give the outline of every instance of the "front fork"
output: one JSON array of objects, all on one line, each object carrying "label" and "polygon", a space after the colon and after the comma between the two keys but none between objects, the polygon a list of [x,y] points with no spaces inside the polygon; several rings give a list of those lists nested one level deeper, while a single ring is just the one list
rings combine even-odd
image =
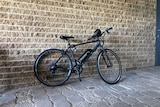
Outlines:
[{"label": "front fork", "polygon": [[102,54],[103,59],[108,68],[113,66],[113,64],[110,59],[108,55],[107,54],[105,49],[101,50],[103,51]]}]

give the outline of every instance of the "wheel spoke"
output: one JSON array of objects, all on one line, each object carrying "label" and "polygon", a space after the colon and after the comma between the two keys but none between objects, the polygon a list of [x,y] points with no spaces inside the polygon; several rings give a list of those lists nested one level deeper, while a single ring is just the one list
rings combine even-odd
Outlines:
[{"label": "wheel spoke", "polygon": [[118,56],[111,50],[108,49],[101,51],[98,56],[97,59],[97,69],[99,74],[104,81],[111,84],[117,83],[120,79],[122,70],[120,62]]},{"label": "wheel spoke", "polygon": [[52,49],[45,51],[41,53],[38,57],[35,62],[34,70],[37,78],[40,82],[48,86],[55,86],[63,84],[66,80],[67,81],[71,73],[72,64],[70,59],[68,55],[66,54],[62,54],[64,53],[60,50],[56,49]]}]

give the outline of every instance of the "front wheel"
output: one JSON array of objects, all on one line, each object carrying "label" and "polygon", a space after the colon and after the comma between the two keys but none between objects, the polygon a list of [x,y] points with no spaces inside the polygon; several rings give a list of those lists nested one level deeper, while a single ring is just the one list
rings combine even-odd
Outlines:
[{"label": "front wheel", "polygon": [[117,56],[115,52],[109,49],[103,49],[105,50],[101,50],[97,57],[96,66],[97,66],[97,70],[100,76],[106,83],[113,84],[117,83],[120,79],[122,74],[122,68],[121,63],[118,56]]},{"label": "front wheel", "polygon": [[49,49],[45,51],[40,54],[37,58],[34,64],[34,69],[35,75],[39,81],[45,85],[53,87],[54,86],[61,85],[65,82],[67,81],[71,74],[72,67],[72,63],[70,58],[67,54],[66,55],[64,51],[57,49]]}]

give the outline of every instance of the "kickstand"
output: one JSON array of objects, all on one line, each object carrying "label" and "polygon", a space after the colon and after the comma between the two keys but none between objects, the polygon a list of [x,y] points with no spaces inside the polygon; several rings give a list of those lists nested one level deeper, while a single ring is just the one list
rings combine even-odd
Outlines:
[{"label": "kickstand", "polygon": [[79,71],[77,69],[76,71],[80,82],[81,80],[82,82]]}]

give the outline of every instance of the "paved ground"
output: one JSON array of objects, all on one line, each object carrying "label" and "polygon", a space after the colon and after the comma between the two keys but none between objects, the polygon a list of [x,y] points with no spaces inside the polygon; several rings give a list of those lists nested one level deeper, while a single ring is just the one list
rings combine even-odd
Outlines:
[{"label": "paved ground", "polygon": [[82,82],[76,81],[71,82],[62,86],[57,87],[53,88],[47,87],[42,85],[38,86],[34,86],[26,88],[9,91],[1,94],[0,97],[0,107],[160,107],[160,66],[156,67],[153,67],[145,68],[138,70],[129,71],[129,72],[123,74],[123,76],[121,80],[118,84],[114,85],[110,85],[103,82],[99,77],[99,76],[84,78],[83,77]]}]

